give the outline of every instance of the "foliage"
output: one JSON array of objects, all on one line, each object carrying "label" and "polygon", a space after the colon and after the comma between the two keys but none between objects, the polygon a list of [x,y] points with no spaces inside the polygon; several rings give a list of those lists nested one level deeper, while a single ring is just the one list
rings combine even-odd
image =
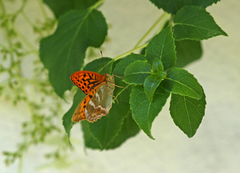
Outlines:
[{"label": "foliage", "polygon": [[[59,127],[54,126],[53,120],[59,112],[61,100],[66,98],[66,91],[71,89],[73,85],[69,78],[72,73],[81,69],[101,73],[114,74],[123,78],[115,78],[116,85],[122,88],[115,87],[114,95],[120,103],[114,102],[108,115],[93,123],[82,120],[81,124],[84,135],[85,146],[94,149],[113,149],[120,146],[123,142],[137,134],[141,128],[152,140],[151,128],[153,121],[157,117],[169,97],[170,99],[170,114],[175,124],[189,137],[193,137],[201,122],[205,112],[206,99],[203,88],[193,74],[181,68],[200,58],[202,54],[201,40],[208,39],[220,35],[228,36],[216,23],[211,15],[205,8],[220,0],[211,0],[183,1],[149,0],[154,4],[165,11],[163,14],[159,13],[160,17],[144,36],[140,38],[135,47],[123,54],[113,58],[96,59],[84,66],[84,61],[86,57],[86,51],[91,47],[99,48],[106,39],[108,28],[104,15],[98,8],[105,0],[78,1],[72,0],[66,1],[46,0],[42,1],[50,7],[57,20],[57,28],[53,34],[48,34],[53,31],[55,20],[46,17],[45,22],[40,26],[30,23],[37,35],[41,38],[39,51],[42,64],[36,59],[35,76],[27,80],[20,73],[22,69],[19,65],[24,57],[30,53],[37,54],[37,50],[23,40],[17,41],[20,36],[14,23],[19,13],[22,13],[27,1],[24,0],[20,10],[8,16],[0,0],[2,11],[1,16],[1,27],[5,29],[9,46],[0,45],[3,59],[9,59],[11,66],[7,67],[1,66],[1,73],[8,73],[9,77],[2,85],[0,91],[9,87],[15,94],[14,103],[21,101],[27,103],[32,112],[32,120],[24,124],[24,129],[29,126],[36,127],[31,130],[26,130],[25,136],[29,136],[33,142],[28,142],[26,147],[23,142],[16,153],[5,152],[7,163],[14,161],[16,156],[20,158],[23,152],[33,143],[43,142],[47,134],[53,131],[60,132]],[[63,115],[63,123],[67,136],[70,137],[71,128],[75,125],[71,120],[74,111],[84,97],[84,93],[79,90],[74,95],[72,107]],[[30,85],[35,86],[40,96],[40,103],[32,101],[26,93],[24,80]],[[158,33],[144,44],[145,38],[161,21],[162,24]],[[38,113],[44,108],[49,108],[50,115]],[[51,105],[44,104],[46,99],[55,100]],[[169,17],[164,19],[166,12],[170,13]],[[142,54],[135,53],[142,48]],[[35,138],[36,133],[41,135]],[[30,47],[25,48],[22,44]]]},{"label": "foliage", "polygon": [[[29,42],[27,38],[20,32],[19,27],[15,24],[21,14],[24,18],[27,26],[34,30],[36,41],[49,34],[54,28],[56,21],[48,17],[45,18],[43,22],[36,21],[34,24],[27,16],[24,11],[27,5],[27,1],[23,0],[19,9],[9,14],[3,1],[0,1],[0,28],[5,34],[5,42],[0,44],[1,57],[0,58],[0,73],[1,77],[0,82],[0,91],[1,99],[5,99],[6,101],[11,103],[15,106],[19,106],[27,108],[29,111],[31,116],[27,118],[27,121],[22,122],[22,142],[18,144],[16,151],[4,151],[6,165],[12,164],[16,159],[20,159],[20,166],[23,155],[31,146],[43,143],[45,143],[47,139],[53,135],[59,136],[56,139],[62,144],[56,145],[52,152],[43,154],[47,157],[56,159],[65,156],[67,149],[70,148],[66,137],[63,132],[62,128],[55,123],[58,122],[60,117],[63,112],[62,106],[63,102],[56,94],[48,79],[48,74],[38,56],[38,51],[33,43]],[[26,75],[26,64],[28,64],[27,68],[29,73]],[[16,131],[16,135],[20,135],[20,133]],[[39,3],[40,7],[41,8],[43,4]],[[20,116],[16,114],[15,116]]]},{"label": "foliage", "polygon": [[[150,138],[154,139],[151,133],[151,128],[153,121],[160,112],[171,93],[170,109],[170,113],[175,124],[189,137],[193,137],[199,126],[204,115],[206,102],[204,92],[202,87],[194,76],[186,70],[176,67],[182,67],[200,58],[202,53],[200,40],[207,39],[219,35],[227,35],[215,22],[210,14],[205,9],[197,6],[206,7],[216,1],[210,1],[207,3],[200,1],[196,4],[195,1],[191,4],[182,2],[178,4],[177,9],[174,5],[175,2],[168,3],[169,6],[164,6],[164,1],[151,1],[158,6],[171,13],[176,14],[169,18],[168,24],[146,44],[136,47],[125,54],[112,59],[109,63],[117,62],[110,73],[124,76],[122,80],[116,79],[116,85],[126,87],[128,89],[116,89],[115,96],[120,100],[119,104],[114,103],[109,115],[94,123],[82,122],[85,142],[87,147],[97,149],[108,149],[117,140],[121,133],[122,128],[126,127],[123,120],[130,113],[133,119],[140,129],[142,129]],[[71,122],[71,116],[82,98],[77,101],[74,97],[73,105],[69,111],[63,117],[64,126],[69,137],[71,128],[75,124]],[[97,68],[85,68],[93,66],[98,61],[92,61],[83,69],[92,71],[99,72]],[[144,55],[136,54],[132,53],[140,48],[145,48]],[[75,95],[83,95],[79,90]],[[130,97],[124,91],[130,92]],[[99,26],[106,25],[103,23],[99,23]],[[126,132],[125,139],[129,137]],[[95,31],[102,35],[101,31]],[[61,15],[65,17],[68,13]],[[175,8],[170,8],[171,4]],[[87,14],[84,19],[87,20]],[[115,112],[122,112],[120,114]],[[96,7],[96,5],[90,8]],[[60,30],[60,24],[58,29]]]}]

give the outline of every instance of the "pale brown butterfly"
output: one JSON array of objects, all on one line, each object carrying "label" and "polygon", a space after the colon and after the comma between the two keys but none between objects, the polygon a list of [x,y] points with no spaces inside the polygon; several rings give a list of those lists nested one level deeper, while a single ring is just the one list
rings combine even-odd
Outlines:
[{"label": "pale brown butterfly", "polygon": [[101,74],[90,71],[80,71],[73,73],[70,78],[71,78],[72,82],[83,91],[87,95],[81,102],[76,109],[72,117],[72,122],[78,122],[84,120],[89,120],[87,121],[92,122],[96,121],[102,117],[107,115],[112,106],[112,102],[113,92],[115,88],[115,84],[113,76],[106,73],[105,75],[101,75]]}]

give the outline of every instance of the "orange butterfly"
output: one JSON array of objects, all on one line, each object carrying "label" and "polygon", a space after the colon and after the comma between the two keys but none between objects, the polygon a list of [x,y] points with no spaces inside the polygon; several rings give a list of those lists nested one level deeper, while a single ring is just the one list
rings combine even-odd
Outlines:
[{"label": "orange butterfly", "polygon": [[74,113],[72,118],[72,122],[78,122],[83,120],[87,120],[90,122],[92,122],[96,121],[102,117],[107,115],[112,105],[112,102],[113,92],[115,88],[115,84],[113,76],[106,73],[105,75],[101,75],[101,74],[89,71],[80,71],[73,73],[70,78],[74,84],[78,87],[87,95],[82,101],[76,109]]}]

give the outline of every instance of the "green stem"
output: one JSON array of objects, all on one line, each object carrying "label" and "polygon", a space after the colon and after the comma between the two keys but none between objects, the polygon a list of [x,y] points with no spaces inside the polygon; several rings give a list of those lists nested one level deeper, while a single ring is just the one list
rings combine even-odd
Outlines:
[{"label": "green stem", "polygon": [[22,168],[23,160],[21,155],[19,158],[18,171],[18,173],[21,173],[22,172]]},{"label": "green stem", "polygon": [[172,14],[169,21],[169,25],[171,29],[172,29],[172,28],[174,24],[173,20],[174,16]]},{"label": "green stem", "polygon": [[29,18],[25,13],[23,10],[21,13],[24,18],[29,25],[33,27],[34,27],[34,25]]},{"label": "green stem", "polygon": [[4,48],[5,49],[6,49],[6,45],[5,47],[4,45],[0,43],[0,47]]},{"label": "green stem", "polygon": [[22,94],[23,94],[26,99],[25,102],[27,103],[28,107],[28,108],[30,111],[31,115],[34,115],[34,109],[30,101],[29,102],[28,94],[26,93],[22,78],[23,77],[19,75],[16,75],[14,76],[18,79]]},{"label": "green stem", "polygon": [[42,0],[37,0],[38,3],[44,18],[45,18],[46,21],[48,17],[47,18],[47,14],[43,6],[43,4]]},{"label": "green stem", "polygon": [[132,53],[137,50],[141,49],[147,46],[149,44],[147,43],[143,45],[128,51],[118,56],[110,61],[106,64],[105,64],[103,68],[108,65],[114,61],[117,61],[118,59],[122,59],[121,58],[126,56]]},{"label": "green stem", "polygon": [[129,83],[125,88],[120,91],[116,96],[116,98],[124,91],[131,85]]},{"label": "green stem", "polygon": [[21,40],[28,48],[32,50],[36,50],[37,52],[37,50],[25,37],[15,26],[15,30],[18,35],[19,39],[21,39]]},{"label": "green stem", "polygon": [[19,16],[17,15],[20,14],[23,10],[25,7],[28,0],[22,0],[22,3],[20,8],[15,12],[15,16]]},{"label": "green stem", "polygon": [[[47,22],[48,18],[46,11],[44,7],[43,2],[42,0],[37,0],[38,3],[41,11],[43,15],[45,22]],[[47,31],[46,29],[48,36],[51,32],[51,29],[50,31],[47,27]]]},{"label": "green stem", "polygon": [[4,7],[3,0],[0,0],[0,8],[3,14],[7,13],[6,12],[5,5]]},{"label": "green stem", "polygon": [[142,42],[149,34],[158,24],[166,15],[167,13],[166,12],[162,14],[157,20],[149,29],[138,42],[135,46],[134,48],[138,47]]},{"label": "green stem", "polygon": [[145,44],[138,47],[134,48],[133,49],[126,52],[120,55],[115,58],[114,57],[114,61],[117,61],[118,59],[122,59],[121,58],[126,56],[132,53],[137,50],[141,49],[147,46],[148,44],[149,43],[145,43]]},{"label": "green stem", "polygon": [[105,0],[101,0],[99,1],[92,6],[91,5],[91,9],[95,9],[102,4]]}]

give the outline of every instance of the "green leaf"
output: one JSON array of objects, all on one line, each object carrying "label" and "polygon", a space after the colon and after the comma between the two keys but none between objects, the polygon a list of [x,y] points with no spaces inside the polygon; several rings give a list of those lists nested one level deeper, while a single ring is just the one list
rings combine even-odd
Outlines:
[{"label": "green leaf", "polygon": [[103,117],[99,120],[96,122],[92,123],[88,123],[89,128],[89,132],[91,133],[94,140],[96,140],[100,147],[99,149],[103,150],[104,149],[108,147],[111,143],[118,135],[122,128],[124,121],[128,114],[130,109],[129,106],[129,90],[124,90],[118,97],[119,104],[116,103],[112,105],[112,107],[110,110],[108,115]]},{"label": "green leaf", "polygon": [[[79,89],[74,96],[73,103],[70,109],[64,114],[63,119],[63,125],[68,136],[69,138],[70,136],[70,132],[72,127],[75,123],[72,122],[71,119],[75,110],[76,110],[77,106],[79,105],[86,95]],[[107,58],[102,58],[94,60],[86,65],[83,70],[92,71],[99,73],[102,73],[103,71],[103,65],[101,65],[103,61],[107,64],[104,69],[108,71],[106,72],[110,73],[111,70],[112,60],[113,59]]]},{"label": "green leaf", "polygon": [[107,146],[106,149],[113,149],[118,147],[123,143],[129,138],[135,136],[140,130],[138,126],[133,119],[132,116],[131,112],[129,111],[128,115],[127,116],[124,120],[124,122],[122,126],[122,128],[118,135],[110,144],[110,145]]},{"label": "green leaf", "polygon": [[156,72],[164,71],[164,68],[162,62],[158,59],[157,58],[153,61],[152,68],[153,72],[157,73]]},{"label": "green leaf", "polygon": [[172,94],[171,98],[170,107],[170,113],[172,117],[174,122],[188,137],[193,137],[196,132],[201,122],[205,112],[205,109],[206,103],[204,91],[202,91],[203,95],[200,100],[193,99],[186,96],[176,95],[178,94]]},{"label": "green leaf", "polygon": [[130,64],[138,60],[141,61],[142,61],[146,60],[145,56],[144,56],[140,54],[131,54],[121,59],[119,63],[117,64],[115,69],[114,70],[114,74],[118,75],[122,75],[123,76],[125,71],[129,64]]},{"label": "green leaf", "polygon": [[106,73],[111,74],[112,72],[113,59],[106,57],[102,57],[104,58],[99,58],[92,61],[87,64],[86,65],[83,69],[83,70],[96,72],[101,74],[104,75]]},{"label": "green leaf", "polygon": [[100,143],[96,140],[94,138],[91,132],[90,131],[89,126],[89,122],[87,121],[81,121],[81,124],[83,133],[84,143],[86,147],[93,149],[101,149],[101,147]]},{"label": "green leaf", "polygon": [[[82,123],[84,134],[84,139],[86,147],[94,149],[110,149],[115,148],[121,145],[124,141],[138,133],[139,129],[133,121],[128,118],[131,117],[131,114],[129,115],[130,109],[129,104],[129,86],[127,90],[122,88],[115,87],[114,94],[116,97],[118,93],[119,94],[117,98],[120,104],[115,103],[106,117],[103,117],[95,123],[92,124],[85,121],[80,122]],[[132,54],[120,60],[116,65],[114,69],[113,74],[120,76],[123,76],[126,67],[131,63],[137,60],[144,60],[145,58],[144,56],[136,54]],[[86,65],[87,70],[97,69],[101,70],[100,65],[98,67],[94,65],[102,64],[100,61]],[[116,85],[121,86],[126,86],[126,83],[122,82],[122,78],[115,77],[115,81]],[[104,64],[108,64],[104,58]],[[126,127],[129,125],[130,127]]]},{"label": "green leaf", "polygon": [[102,44],[107,34],[107,25],[105,20],[103,16],[100,11],[94,10],[85,10],[83,11],[72,11],[67,13],[63,15],[59,18],[59,24],[57,29],[55,33],[48,37],[41,40],[40,45],[40,58],[44,65],[49,71],[49,78],[52,85],[56,93],[62,98],[65,91],[71,89],[72,85],[69,79],[70,75],[74,72],[80,70],[83,64],[86,50],[89,46],[98,47]]},{"label": "green leaf", "polygon": [[86,95],[79,89],[74,96],[73,103],[70,109],[64,114],[63,119],[62,117],[63,123],[62,121],[66,134],[67,132],[68,137],[70,137],[70,132],[72,128],[75,123],[72,122],[71,119],[78,105],[79,105]]},{"label": "green leaf", "polygon": [[155,92],[154,97],[152,102],[150,102],[145,93],[144,90],[143,86],[136,85],[138,86],[133,87],[130,97],[130,105],[134,119],[140,128],[152,139],[154,139],[151,133],[151,128],[153,121],[157,115],[158,115],[162,108],[165,104],[167,99],[169,96],[169,92],[165,91],[162,87],[158,87]]},{"label": "green leaf", "polygon": [[[127,87],[125,86],[129,85],[122,81],[122,78],[118,78],[121,77],[125,76],[124,75],[124,73],[129,64],[130,64],[138,60],[142,61],[146,60],[145,57],[145,56],[138,54],[131,54],[127,56],[126,57],[121,59],[120,61],[116,66],[113,71],[113,74],[118,75],[116,76],[120,76],[118,77],[116,77],[115,80],[116,84],[123,87]],[[115,88],[116,93],[119,93],[116,91],[120,91],[123,89],[116,87],[118,88]]]},{"label": "green leaf", "polygon": [[[135,136],[140,130],[138,126],[132,118],[132,115],[129,110],[129,112],[127,116],[124,120],[121,131],[118,134],[113,140],[105,149],[114,149],[118,147],[122,144],[129,138]],[[93,137],[91,132],[90,134],[89,124],[87,121],[83,121],[81,122],[83,133],[84,131],[84,142],[86,147],[93,149],[100,149],[101,147],[101,146]]]},{"label": "green leaf", "polygon": [[163,86],[166,90],[175,94],[180,94],[178,95],[187,96],[196,99],[200,99],[202,96],[202,88],[200,84],[199,84],[197,80],[192,74],[185,70],[180,68],[173,68],[167,71],[167,77],[162,81],[161,86]]},{"label": "green leaf", "polygon": [[[105,149],[115,138],[122,129],[122,125],[130,110],[129,101],[130,89],[125,89],[118,97],[119,104],[113,103],[112,107],[108,115],[103,117],[96,122],[90,123],[86,121],[82,121],[82,127],[84,134],[85,145],[90,148],[97,149]],[[69,137],[70,135],[70,130],[74,124],[71,120],[73,114],[75,110],[85,96],[85,94],[80,90],[78,90],[74,97],[73,105],[69,110],[63,117],[63,125]],[[102,58],[100,58],[91,62],[85,66],[83,70],[93,71],[98,72],[102,72],[103,74]],[[109,73],[110,73],[112,62],[110,58],[103,58],[105,65],[104,69]]]},{"label": "green leaf", "polygon": [[185,7],[178,11],[175,17],[174,18],[174,28],[173,26],[174,37],[178,40],[188,39],[195,40],[201,40],[210,38],[215,36],[222,35],[227,36],[227,35],[216,23],[213,18],[206,10],[199,7],[193,6],[188,6],[190,7]]},{"label": "green leaf", "polygon": [[153,99],[153,96],[155,91],[161,82],[163,78],[162,76],[166,74],[162,72],[163,73],[158,75],[154,74],[150,75],[145,79],[144,84],[144,90],[150,102],[151,101],[152,103]]},{"label": "green leaf", "polygon": [[186,0],[188,1],[184,0],[150,0],[152,3],[156,5],[159,9],[161,8],[165,11],[169,13],[176,14],[177,11],[183,7],[186,6],[194,5],[197,6],[204,8],[213,4],[214,3],[216,3],[221,0]]},{"label": "green leaf", "polygon": [[183,67],[192,62],[197,60],[201,58],[202,54],[202,49],[200,41],[188,40],[183,40],[181,41],[177,41],[175,42],[176,46],[177,57],[177,61],[175,66],[178,67]]},{"label": "green leaf", "polygon": [[157,58],[161,61],[163,65],[165,70],[168,68],[173,67],[176,61],[176,56],[174,39],[170,27],[166,27],[168,28],[163,29],[160,33],[153,37],[151,41],[149,43],[146,48],[146,58],[151,65],[156,58]]},{"label": "green leaf", "polygon": [[146,77],[150,74],[151,70],[151,69],[150,65],[146,62],[138,60],[127,66],[124,73],[124,79],[123,77],[124,82],[128,83],[129,84],[143,84]]},{"label": "green leaf", "polygon": [[99,0],[76,0],[78,1],[74,0],[43,0],[44,3],[49,6],[49,7],[53,12],[56,18],[59,18],[60,16],[68,11],[73,10],[82,10],[86,9],[91,6],[95,4]]},{"label": "green leaf", "polygon": [[146,47],[145,47],[141,49],[140,53],[141,55],[145,55]]}]

